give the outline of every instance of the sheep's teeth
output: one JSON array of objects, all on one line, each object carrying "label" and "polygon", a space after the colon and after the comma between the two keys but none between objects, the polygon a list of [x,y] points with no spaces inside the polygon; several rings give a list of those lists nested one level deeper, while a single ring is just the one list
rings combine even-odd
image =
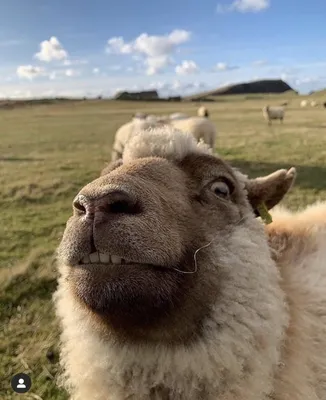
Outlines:
[{"label": "sheep's teeth", "polygon": [[99,258],[101,263],[108,263],[106,264],[110,263],[110,255],[105,253],[99,253]]},{"label": "sheep's teeth", "polygon": [[91,263],[90,262],[90,257],[87,255],[83,257],[82,262],[82,263],[87,264]]},{"label": "sheep's teeth", "polygon": [[91,263],[96,263],[100,261],[99,254],[98,252],[93,252],[95,253],[91,253],[89,256]]},{"label": "sheep's teeth", "polygon": [[85,256],[84,256],[81,262],[83,264],[95,263],[110,264],[110,263],[118,265],[119,264],[130,264],[134,263],[130,260],[127,260],[116,255],[111,255],[106,253],[94,252],[90,254]]},{"label": "sheep's teeth", "polygon": [[121,257],[115,255],[111,255],[111,262],[114,264],[121,264],[122,259],[121,258]]}]

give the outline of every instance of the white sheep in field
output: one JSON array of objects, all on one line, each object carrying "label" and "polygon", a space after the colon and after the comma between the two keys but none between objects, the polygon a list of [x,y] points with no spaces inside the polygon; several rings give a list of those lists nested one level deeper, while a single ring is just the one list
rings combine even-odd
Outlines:
[{"label": "white sheep in field", "polygon": [[313,107],[317,107],[318,106],[318,102],[313,100],[313,101],[310,102],[310,106]]},{"label": "white sheep in field", "polygon": [[189,114],[188,116],[187,114],[178,112],[179,113],[176,113],[170,114],[169,118],[172,120],[180,119],[184,119],[189,118]]},{"label": "white sheep in field", "polygon": [[170,123],[173,127],[186,133],[191,133],[199,143],[200,139],[201,140],[208,145],[212,149],[214,150],[217,136],[217,131],[214,123],[210,120],[204,117],[190,117],[182,120],[172,120]]},{"label": "white sheep in field", "polygon": [[140,118],[134,118],[130,121],[124,124],[117,130],[112,148],[111,156],[111,160],[114,161],[122,157],[125,145],[135,132],[141,130],[150,128],[158,125],[156,118],[152,118],[148,116],[144,119]]},{"label": "white sheep in field", "polygon": [[191,117],[184,119],[179,119],[171,120],[164,116],[160,117],[153,115],[148,115],[145,120],[138,120],[136,119],[121,126],[116,133],[112,149],[111,160],[114,161],[122,157],[125,145],[136,132],[142,129],[147,129],[162,125],[163,124],[170,125],[186,133],[192,134],[198,142],[201,140],[207,144],[214,150],[217,134],[217,132],[214,123],[206,118],[198,117]]},{"label": "white sheep in field", "polygon": [[164,127],[139,132],[128,142],[122,159],[109,165],[100,177],[84,187],[75,198],[73,216],[69,219],[57,253],[60,276],[54,300],[62,331],[60,361],[64,370],[63,381],[73,400],[167,399],[180,400],[325,400],[326,394],[326,204],[320,204],[295,214],[281,209],[272,213],[273,222],[265,226],[259,217],[262,203],[270,210],[281,201],[293,184],[296,174],[295,169],[281,170],[264,177],[249,179],[220,158],[212,155],[190,135]]},{"label": "white sheep in field", "polygon": [[208,109],[204,106],[200,106],[197,111],[197,115],[200,117],[207,117],[207,118],[209,117],[209,113]]},{"label": "white sheep in field", "polygon": [[306,100],[302,100],[300,103],[300,107],[304,108],[305,107],[308,105],[308,101]]},{"label": "white sheep in field", "polygon": [[285,112],[285,107],[283,106],[270,106],[268,105],[262,108],[264,118],[267,120],[269,125],[270,125],[272,120],[280,120],[281,124],[282,123],[284,118]]}]

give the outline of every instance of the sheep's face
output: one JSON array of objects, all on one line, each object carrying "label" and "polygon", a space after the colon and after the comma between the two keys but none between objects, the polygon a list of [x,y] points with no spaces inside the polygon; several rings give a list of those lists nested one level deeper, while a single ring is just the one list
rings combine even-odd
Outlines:
[{"label": "sheep's face", "polygon": [[[133,337],[151,339],[184,340],[186,336],[195,335],[205,317],[219,297],[220,271],[211,259],[218,256],[218,251],[226,248],[234,230],[246,223],[255,228],[247,234],[262,236],[263,231],[252,210],[262,198],[270,208],[279,201],[290,187],[294,176],[288,176],[285,170],[265,179],[249,181],[240,180],[235,171],[219,158],[206,154],[192,154],[174,162],[158,157],[151,157],[133,160],[126,163],[116,162],[106,170],[102,176],[84,187],[73,201],[73,215],[68,221],[58,253],[70,288],[79,303],[92,312],[101,325],[111,330],[117,330]],[[213,240],[213,246],[205,246]],[[196,253],[203,246],[203,250]]]}]

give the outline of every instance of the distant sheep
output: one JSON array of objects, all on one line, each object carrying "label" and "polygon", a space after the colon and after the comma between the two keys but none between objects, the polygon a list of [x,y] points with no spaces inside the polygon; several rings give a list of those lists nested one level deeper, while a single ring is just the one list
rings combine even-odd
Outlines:
[{"label": "distant sheep", "polygon": [[210,120],[204,117],[190,117],[186,119],[175,120],[171,120],[170,124],[174,127],[186,133],[191,133],[199,143],[200,139],[205,143],[212,149],[214,149],[217,135],[215,124]]},{"label": "distant sheep", "polygon": [[151,116],[147,116],[146,119],[134,118],[130,121],[121,126],[116,132],[111,154],[111,161],[115,161],[121,158],[123,154],[124,148],[126,144],[135,132],[153,127],[157,125],[158,123],[155,117]]},{"label": "distant sheep", "polygon": [[140,119],[146,119],[147,115],[146,113],[138,112],[134,114],[133,117],[133,118]]},{"label": "distant sheep", "polygon": [[[190,136],[164,126],[160,129],[143,131],[133,137],[127,146],[122,160],[111,165],[102,176],[84,186],[74,199],[74,211],[67,224],[57,254],[60,277],[54,298],[56,314],[60,320],[60,362],[65,375],[61,378],[73,400],[168,400],[326,400],[326,204],[318,204],[296,213],[274,209],[290,189],[296,177],[296,169],[279,170],[267,176],[251,179],[234,169],[224,160],[209,153]],[[272,210],[273,223],[265,226],[258,217],[261,204]]]},{"label": "distant sheep", "polygon": [[318,106],[318,102],[313,100],[313,101],[310,102],[311,107],[317,107]]},{"label": "distant sheep", "polygon": [[304,108],[305,107],[308,105],[308,101],[306,100],[302,100],[300,103],[300,107]]},{"label": "distant sheep", "polygon": [[200,117],[204,117],[208,118],[209,117],[209,113],[208,109],[204,106],[200,106],[202,107],[199,107],[197,111],[197,115]]},{"label": "distant sheep", "polygon": [[111,154],[111,160],[115,161],[122,157],[124,150],[126,144],[133,135],[138,131],[164,125],[169,125],[183,132],[192,134],[198,142],[201,141],[207,144],[210,148],[214,149],[217,133],[214,123],[206,118],[200,117],[190,117],[182,119],[169,119],[168,117],[164,116],[147,115],[146,119],[139,119],[135,118],[131,121],[123,125],[117,130],[114,141]]},{"label": "distant sheep", "polygon": [[280,120],[280,123],[282,123],[284,118],[285,110],[286,109],[282,106],[268,106],[268,105],[262,108],[264,118],[267,120],[269,125],[271,125],[271,121],[274,120]]},{"label": "distant sheep", "polygon": [[287,106],[289,103],[290,102],[286,101],[282,103],[281,106]]}]

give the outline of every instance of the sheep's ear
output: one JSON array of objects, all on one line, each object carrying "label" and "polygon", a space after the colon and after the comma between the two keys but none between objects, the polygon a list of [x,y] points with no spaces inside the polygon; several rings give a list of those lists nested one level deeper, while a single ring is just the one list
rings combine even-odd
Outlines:
[{"label": "sheep's ear", "polygon": [[261,217],[261,207],[264,206],[269,210],[280,202],[286,194],[291,188],[296,178],[296,169],[293,167],[288,170],[282,169],[278,170],[271,174],[263,177],[259,177],[255,179],[249,179],[246,184],[246,188],[248,193],[248,199],[256,215]]},{"label": "sheep's ear", "polygon": [[110,162],[111,163],[107,164],[105,168],[101,171],[100,176],[106,175],[107,174],[111,172],[115,169],[122,165],[123,164],[123,160],[122,159],[118,159],[118,160]]}]

